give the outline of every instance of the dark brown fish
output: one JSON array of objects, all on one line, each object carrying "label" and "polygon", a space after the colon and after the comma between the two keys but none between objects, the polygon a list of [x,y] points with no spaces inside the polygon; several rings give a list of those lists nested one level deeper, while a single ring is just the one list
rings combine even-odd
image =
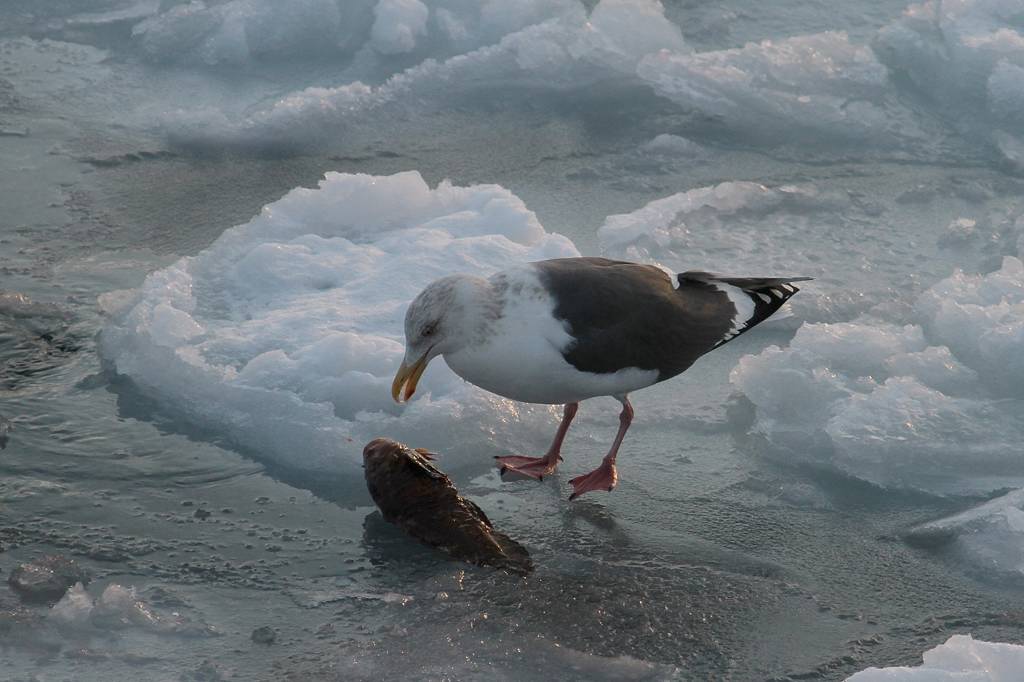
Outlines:
[{"label": "dark brown fish", "polygon": [[506,535],[495,530],[485,513],[473,502],[461,496],[449,478],[432,464],[430,454],[384,438],[378,438],[367,444],[363,451],[365,476],[370,493],[385,519],[427,545],[438,548],[455,558],[476,564],[492,566],[520,574],[529,573],[534,567],[526,549]]}]

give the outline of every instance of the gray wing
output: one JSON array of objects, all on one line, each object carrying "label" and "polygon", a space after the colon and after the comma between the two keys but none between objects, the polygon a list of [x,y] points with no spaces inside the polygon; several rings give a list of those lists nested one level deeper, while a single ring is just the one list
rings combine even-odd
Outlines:
[{"label": "gray wing", "polygon": [[[660,381],[672,377],[688,368],[700,356],[755,325],[776,310],[797,290],[793,286],[769,306],[758,293],[766,283],[774,283],[777,288],[789,279],[723,278],[707,273],[688,272],[677,276],[678,287],[674,287],[672,278],[658,267],[600,258],[573,258],[543,261],[535,264],[544,283],[556,300],[555,316],[566,322],[575,340],[563,353],[566,360],[582,372],[610,373],[629,367],[658,371]],[[738,320],[739,312],[721,284],[728,284],[751,297],[755,314],[749,320]]]}]

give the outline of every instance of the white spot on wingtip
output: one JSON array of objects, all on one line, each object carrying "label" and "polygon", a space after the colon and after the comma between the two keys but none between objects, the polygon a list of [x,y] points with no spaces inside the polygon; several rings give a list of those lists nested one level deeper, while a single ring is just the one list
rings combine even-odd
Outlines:
[{"label": "white spot on wingtip", "polygon": [[785,297],[784,296],[784,294],[777,289],[772,288],[774,289],[770,289],[772,295],[781,298]]},{"label": "white spot on wingtip", "polygon": [[755,308],[753,303],[747,293],[737,287],[721,282],[711,282],[713,286],[726,295],[735,308],[736,313],[730,321],[731,325],[734,329],[746,325],[746,322],[754,316]]},{"label": "white spot on wingtip", "polygon": [[761,298],[764,302],[769,303],[772,301],[771,297],[763,293],[759,292],[755,292],[759,298]]}]

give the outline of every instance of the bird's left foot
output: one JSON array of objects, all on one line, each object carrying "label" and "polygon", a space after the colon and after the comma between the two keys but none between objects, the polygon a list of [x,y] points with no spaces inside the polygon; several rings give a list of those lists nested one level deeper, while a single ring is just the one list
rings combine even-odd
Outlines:
[{"label": "bird's left foot", "polygon": [[501,475],[511,472],[539,480],[554,473],[561,458],[557,456],[532,457],[512,455],[510,456],[495,457],[496,462],[499,466]]},{"label": "bird's left foot", "polygon": [[602,463],[598,468],[587,474],[572,479],[568,482],[574,487],[569,499],[573,500],[587,492],[602,490],[610,492],[617,485],[617,471],[614,463]]}]

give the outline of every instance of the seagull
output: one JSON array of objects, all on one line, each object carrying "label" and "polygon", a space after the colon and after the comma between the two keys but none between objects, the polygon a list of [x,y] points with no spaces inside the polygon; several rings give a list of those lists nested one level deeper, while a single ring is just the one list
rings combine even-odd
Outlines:
[{"label": "seagull", "polygon": [[661,266],[589,257],[544,260],[515,266],[485,278],[464,274],[445,276],[430,283],[411,303],[404,318],[405,355],[392,383],[392,396],[397,403],[411,398],[429,361],[440,355],[459,377],[490,392],[516,401],[564,406],[562,419],[549,450],[541,457],[512,455],[495,457],[502,473],[512,472],[540,480],[556,471],[564,439],[581,401],[598,396],[612,396],[622,404],[618,431],[608,453],[593,472],[571,479],[571,500],[593,490],[612,490],[617,484],[616,456],[635,414],[628,394],[680,374],[704,354],[719,347],[770,317],[799,289],[792,284],[809,278],[727,277],[697,270],[676,274]]}]

